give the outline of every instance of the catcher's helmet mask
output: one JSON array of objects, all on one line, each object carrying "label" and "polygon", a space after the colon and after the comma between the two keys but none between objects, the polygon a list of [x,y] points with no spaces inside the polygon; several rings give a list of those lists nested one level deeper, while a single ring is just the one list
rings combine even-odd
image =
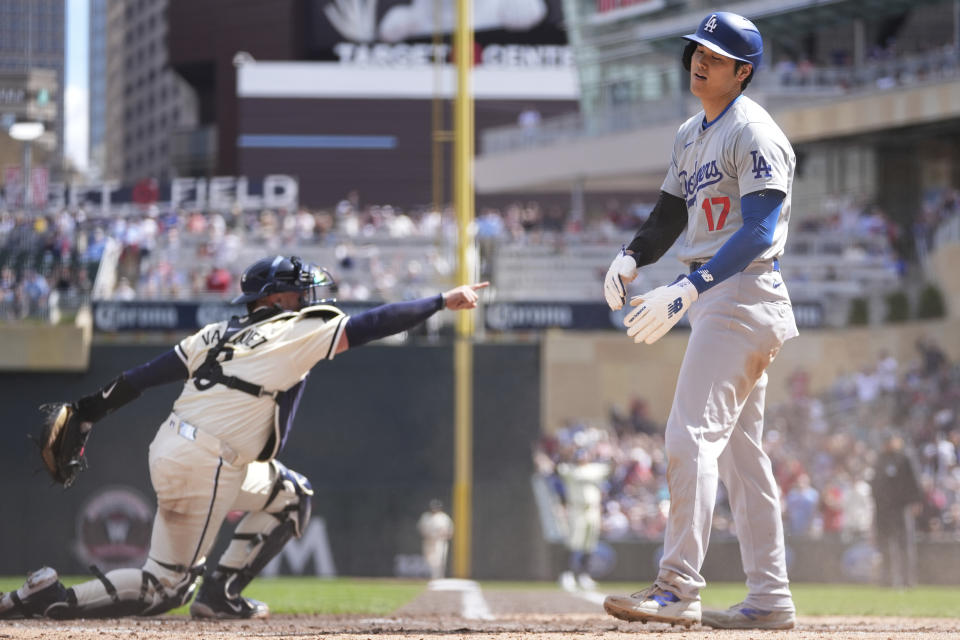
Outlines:
[{"label": "catcher's helmet mask", "polygon": [[300,307],[336,302],[337,283],[329,271],[314,264],[304,262],[297,256],[288,257],[278,256],[259,260],[245,270],[241,278],[241,295],[232,300],[233,304],[250,303],[272,294],[284,292],[300,292]]},{"label": "catcher's helmet mask", "polygon": [[691,59],[697,45],[701,45],[716,53],[738,61],[751,64],[753,68],[750,78],[762,63],[763,46],[762,37],[756,26],[749,20],[737,14],[729,12],[715,12],[703,19],[695,33],[683,36],[689,43],[684,52],[683,61],[685,69],[689,71],[691,67]]}]

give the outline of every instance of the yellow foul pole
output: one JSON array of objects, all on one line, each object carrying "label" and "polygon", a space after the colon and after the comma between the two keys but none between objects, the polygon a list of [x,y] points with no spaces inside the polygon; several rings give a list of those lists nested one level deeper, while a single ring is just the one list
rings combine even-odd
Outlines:
[{"label": "yellow foul pole", "polygon": [[[458,256],[456,276],[458,285],[469,284],[472,278],[471,257],[472,239],[470,231],[474,218],[473,158],[474,154],[474,108],[471,78],[473,55],[472,0],[457,0],[457,21],[454,45],[454,53],[457,69],[457,85],[454,120],[454,186],[455,206],[458,223]],[[455,390],[454,407],[455,414],[453,512],[455,526],[453,544],[453,574],[460,578],[470,578],[471,521],[472,503],[472,394],[473,390],[472,341],[474,330],[474,312],[461,312],[456,314],[456,333],[454,353]]]}]

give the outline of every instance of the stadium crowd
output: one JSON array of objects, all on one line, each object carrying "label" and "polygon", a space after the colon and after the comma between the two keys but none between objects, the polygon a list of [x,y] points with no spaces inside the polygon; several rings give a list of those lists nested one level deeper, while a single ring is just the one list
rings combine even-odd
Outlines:
[{"label": "stadium crowd", "polygon": [[840,48],[833,50],[826,60],[813,60],[805,56],[782,56],[774,66],[774,74],[779,86],[802,89],[808,88],[837,89],[845,92],[872,88],[885,89],[914,84],[935,78],[954,77],[958,70],[956,49],[953,43],[926,46],[913,51],[901,52],[894,41],[885,46],[875,46],[866,53],[863,65],[855,67],[851,50]]},{"label": "stadium crowd", "polygon": [[[919,339],[915,359],[903,366],[887,352],[880,352],[876,361],[838,377],[825,393],[810,394],[808,374],[797,370],[790,378],[790,400],[768,408],[764,440],[780,489],[786,536],[851,541],[870,540],[874,533],[873,466],[889,435],[902,435],[914,460],[924,495],[922,508],[917,515],[917,531],[931,540],[960,540],[960,363],[950,363],[934,341]],[[577,420],[542,438],[534,447],[534,467],[554,491],[557,506],[563,503],[563,484],[555,471],[558,464],[575,460],[604,461],[612,470],[604,485],[603,535],[606,540],[657,539],[663,535],[669,506],[663,433],[664,425],[651,420],[643,400],[636,398],[627,412],[612,408],[606,425],[591,425]],[[716,536],[731,536],[736,530],[721,486],[713,529]]]},{"label": "stadium crowd", "polygon": [[[0,211],[0,315],[8,319],[44,314],[51,294],[62,301],[89,298],[96,269],[109,241],[118,246],[117,272],[112,291],[97,291],[98,295],[124,300],[227,298],[235,291],[235,275],[250,258],[243,250],[256,247],[257,251],[293,253],[326,247],[335,260],[330,266],[342,283],[340,297],[346,300],[389,299],[420,294],[451,274],[457,221],[451,208],[438,211],[428,207],[407,211],[387,205],[361,205],[354,191],[329,210],[206,212],[153,208],[107,216],[76,210],[37,215]],[[490,276],[497,246],[543,244],[562,248],[586,243],[613,243],[643,222],[653,206],[648,202],[610,198],[585,216],[575,215],[562,206],[530,200],[480,208],[475,225],[483,275]],[[799,230],[827,237],[838,231],[859,238],[888,238],[892,268],[901,263],[895,250],[902,231],[881,209],[866,202],[851,201],[825,207],[823,216],[804,220]],[[846,252],[876,251],[866,242],[846,247]],[[944,216],[932,215],[923,218],[935,226]]]}]

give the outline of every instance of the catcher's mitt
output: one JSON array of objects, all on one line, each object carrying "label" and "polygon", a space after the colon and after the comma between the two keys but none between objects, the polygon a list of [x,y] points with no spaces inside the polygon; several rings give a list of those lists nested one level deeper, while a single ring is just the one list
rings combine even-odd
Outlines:
[{"label": "catcher's mitt", "polygon": [[41,436],[36,440],[41,450],[41,456],[44,466],[56,483],[61,483],[66,489],[72,485],[80,471],[86,468],[86,462],[83,456],[85,444],[92,428],[92,422],[82,420],[79,416],[75,405],[63,403],[44,404],[40,409],[43,415]]}]

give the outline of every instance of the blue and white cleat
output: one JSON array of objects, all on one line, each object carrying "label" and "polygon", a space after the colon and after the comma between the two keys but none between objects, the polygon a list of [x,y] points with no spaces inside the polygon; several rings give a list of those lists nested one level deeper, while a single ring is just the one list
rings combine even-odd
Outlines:
[{"label": "blue and white cleat", "polygon": [[791,611],[773,611],[756,608],[742,602],[722,611],[706,610],[702,612],[701,621],[702,625],[718,629],[752,629],[785,630],[792,629],[795,625],[795,613]]},{"label": "blue and white cleat", "polygon": [[688,628],[701,620],[701,608],[700,601],[683,599],[671,592],[663,589],[656,585],[627,596],[607,596],[604,602],[604,608],[607,613],[621,620],[645,622],[660,622],[672,625],[678,624]]}]

